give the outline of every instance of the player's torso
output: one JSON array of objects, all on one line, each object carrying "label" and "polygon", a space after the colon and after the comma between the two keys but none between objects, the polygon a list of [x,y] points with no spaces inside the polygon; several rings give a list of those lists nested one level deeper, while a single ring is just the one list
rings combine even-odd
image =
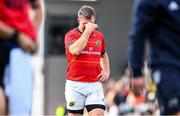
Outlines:
[{"label": "player's torso", "polygon": [[[72,80],[83,81],[89,82],[93,82],[98,80],[97,77],[101,70],[100,65],[100,61],[102,46],[102,39],[103,39],[98,32],[95,32],[90,35],[90,36],[87,44],[83,51],[77,56],[69,55],[68,58],[69,63],[68,68],[68,74],[67,72],[68,79]],[[74,29],[73,32],[77,40],[81,37],[81,33],[76,29]]]},{"label": "player's torso", "polygon": [[[103,42],[102,38],[103,39],[99,33],[100,32],[93,32],[90,36],[88,40],[88,42],[86,46],[81,53],[77,56],[72,59],[74,60],[78,60],[80,63],[80,61],[84,61],[88,62],[86,61],[93,62],[99,62],[101,54],[102,46],[102,40]],[[72,33],[74,33],[76,40],[78,40],[81,36],[82,33],[80,32],[76,29],[74,29]]]},{"label": "player's torso", "polygon": [[7,25],[13,27],[17,29],[18,31],[23,32],[27,34],[33,38],[37,37],[36,36],[35,28],[34,27],[31,22],[29,18],[29,9],[30,7],[29,0],[0,0],[0,20]]},{"label": "player's torso", "polygon": [[[10,21],[10,18],[15,18],[13,17],[20,18],[21,16],[21,19],[26,18],[28,18],[28,14],[29,2],[28,0],[0,0],[0,13],[1,11],[0,15],[0,19],[2,20],[6,20],[4,19],[8,20],[9,19]],[[18,19],[13,19],[16,20],[20,20]]]},{"label": "player's torso", "polygon": [[0,3],[3,4],[10,9],[17,9],[15,10],[20,9],[22,10],[24,7],[29,1],[27,0],[1,0],[1,2]]}]

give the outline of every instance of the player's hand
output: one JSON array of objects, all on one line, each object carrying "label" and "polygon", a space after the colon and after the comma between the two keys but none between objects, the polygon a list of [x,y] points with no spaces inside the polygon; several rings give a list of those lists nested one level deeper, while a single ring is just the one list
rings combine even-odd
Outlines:
[{"label": "player's hand", "polygon": [[98,28],[98,25],[93,23],[87,23],[85,26],[85,32],[89,33],[90,34],[97,29],[95,28]]},{"label": "player's hand", "polygon": [[109,77],[110,73],[106,71],[103,71],[102,69],[101,73],[96,77],[98,77],[100,82],[102,83],[107,81]]},{"label": "player's hand", "polygon": [[130,89],[134,94],[136,96],[140,96],[144,95],[145,89],[145,81],[144,77],[138,77],[134,78],[130,78]]},{"label": "player's hand", "polygon": [[19,37],[17,42],[18,42],[19,45],[25,52],[34,53],[36,52],[38,47],[37,43],[36,43],[27,35],[23,33],[20,33]]}]

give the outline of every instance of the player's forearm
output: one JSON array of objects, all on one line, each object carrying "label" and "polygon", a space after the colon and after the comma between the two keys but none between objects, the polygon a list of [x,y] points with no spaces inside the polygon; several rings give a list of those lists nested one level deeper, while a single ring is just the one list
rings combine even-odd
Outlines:
[{"label": "player's forearm", "polygon": [[37,1],[33,4],[34,6],[33,8],[33,5],[31,10],[33,15],[32,20],[34,23],[37,29],[39,29],[39,28],[41,25],[45,17],[45,10],[43,0],[35,0]]},{"label": "player's forearm", "polygon": [[152,2],[148,0],[141,0],[134,4],[133,21],[133,26],[132,31],[130,36],[131,40],[130,42],[129,57],[129,65],[132,71],[133,77],[138,77],[142,76],[142,70],[141,72],[144,62],[144,56],[145,42],[147,38],[152,38],[150,37],[154,31],[154,24],[156,24],[157,14],[158,8],[159,5],[157,1],[153,2]]},{"label": "player's forearm", "polygon": [[129,51],[129,65],[131,69],[133,75],[131,76],[136,77],[142,76],[143,72],[142,74],[142,68],[144,64],[144,54],[145,50],[144,52],[145,46],[145,40],[143,39],[138,39],[132,38],[134,39],[131,39]]},{"label": "player's forearm", "polygon": [[11,39],[11,37],[12,37],[14,33],[14,29],[8,26],[7,26],[0,21],[0,39]]},{"label": "player's forearm", "polygon": [[75,55],[79,55],[83,50],[86,46],[90,35],[89,33],[84,32],[79,39],[69,46],[69,50],[71,54]]},{"label": "player's forearm", "polygon": [[109,59],[107,53],[106,53],[101,57],[100,62],[100,63],[102,70],[103,70],[109,74],[110,74],[110,72]]}]

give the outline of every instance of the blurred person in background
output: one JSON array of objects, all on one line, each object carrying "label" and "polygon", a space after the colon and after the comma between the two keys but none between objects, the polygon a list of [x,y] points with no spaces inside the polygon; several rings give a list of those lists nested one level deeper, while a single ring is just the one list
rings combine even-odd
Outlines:
[{"label": "blurred person in background", "polygon": [[178,0],[135,0],[133,12],[133,25],[132,32],[130,36],[131,40],[130,43],[129,60],[129,64],[132,71],[131,86],[132,91],[140,95],[143,94],[144,87],[145,85],[144,80],[144,76],[142,71],[144,63],[144,52],[146,40],[147,40],[149,46],[148,57],[148,65],[151,69],[153,80],[157,86],[157,95],[160,111],[162,115],[171,115],[176,114],[176,115],[180,114],[180,77],[180,27],[180,1]]},{"label": "blurred person in background", "polygon": [[[4,114],[5,100],[2,89],[4,89],[6,94],[8,98],[8,109],[10,115],[30,115],[31,113],[32,98],[33,88],[33,76],[31,62],[31,55],[35,53],[38,49],[37,42],[37,33],[38,29],[42,22],[43,16],[42,4],[43,4],[42,0],[1,0],[0,3],[0,88],[0,98],[4,98],[0,100],[0,110],[0,114]],[[3,85],[4,80],[7,81]],[[31,14],[33,16],[30,16],[30,12]]]},{"label": "blurred person in background", "polygon": [[83,113],[83,109],[86,108],[88,112],[89,115],[94,115],[92,116],[100,115],[104,115],[105,106],[104,101],[104,95],[103,90],[102,83],[107,81],[109,77],[110,73],[109,64],[109,60],[108,56],[106,52],[104,38],[102,33],[95,30],[99,27],[96,23],[95,25],[95,20],[96,16],[94,8],[86,5],[80,8],[78,12],[78,17],[77,22],[78,20],[79,25],[78,27],[71,30],[65,35],[65,46],[68,63],[67,73],[67,77],[65,91],[66,102],[67,102],[68,115],[74,115],[72,116],[84,114]]},{"label": "blurred person in background", "polygon": [[125,103],[126,99],[126,92],[125,87],[124,89],[126,83],[123,82],[123,79],[116,81],[112,87],[112,88],[108,93],[105,98],[105,100],[106,104],[108,108],[107,112],[108,110],[108,115],[111,116],[111,115],[116,116],[121,115],[121,111],[120,113],[121,109],[119,107],[123,104]]}]

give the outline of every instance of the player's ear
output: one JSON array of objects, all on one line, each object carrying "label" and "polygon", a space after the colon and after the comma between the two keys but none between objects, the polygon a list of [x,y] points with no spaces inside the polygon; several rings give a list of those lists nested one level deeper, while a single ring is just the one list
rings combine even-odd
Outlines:
[{"label": "player's ear", "polygon": [[78,18],[77,20],[78,24],[80,21]]}]

